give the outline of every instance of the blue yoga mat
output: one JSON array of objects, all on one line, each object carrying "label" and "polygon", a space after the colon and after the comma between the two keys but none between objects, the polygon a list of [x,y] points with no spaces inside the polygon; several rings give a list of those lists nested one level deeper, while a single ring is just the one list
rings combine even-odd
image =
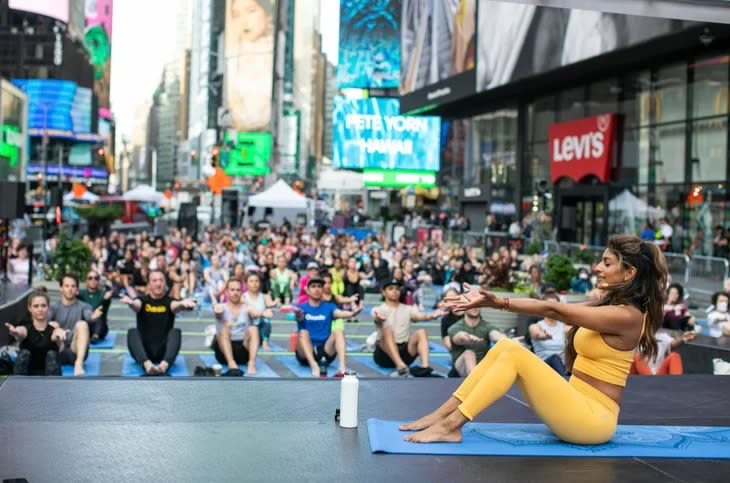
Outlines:
[{"label": "blue yoga mat", "polygon": [[[136,362],[131,356],[130,354],[125,354],[122,365],[121,376],[126,377],[132,377],[141,376],[145,373],[143,367]],[[184,377],[189,375],[187,367],[186,367],[184,358],[182,355],[178,355],[175,360],[174,364],[169,368],[168,373],[172,376],[180,376]]]},{"label": "blue yoga mat", "polygon": [[[85,376],[100,376],[101,353],[89,353],[87,359],[84,363]],[[74,365],[62,365],[62,376],[74,376]]]},{"label": "blue yoga mat", "polygon": [[378,365],[374,361],[372,356],[352,356],[347,359],[352,360],[357,362],[385,376],[389,375],[395,370],[392,368],[385,368]]},{"label": "blue yoga mat", "polygon": [[[246,377],[267,378],[279,378],[280,376],[264,362],[264,361],[257,357],[256,362],[257,373],[253,376],[249,376],[246,372]],[[199,356],[201,360],[208,368],[218,363],[214,355],[212,354],[204,354]],[[225,373],[228,369],[228,365],[222,365],[222,372]],[[240,366],[241,370],[246,371],[245,365]]]},{"label": "blue yoga mat", "polygon": [[429,348],[431,353],[447,353],[449,352],[447,348],[443,345],[432,341],[429,341]]},{"label": "blue yoga mat", "polygon": [[349,339],[346,339],[346,350],[349,351],[356,351],[360,349],[361,345],[354,341]]},{"label": "blue yoga mat", "polygon": [[263,353],[270,352],[286,352],[287,350],[278,344],[270,340],[269,339],[270,351],[263,350],[263,348],[259,346],[259,352],[265,352]]},{"label": "blue yoga mat", "polygon": [[[304,366],[299,363],[294,355],[288,355],[284,356],[276,356],[274,357],[298,377],[301,378],[312,378],[311,368],[308,365]],[[327,376],[332,377],[336,374],[338,365],[337,361],[333,361],[327,368]]]},{"label": "blue yoga mat", "polygon": [[89,347],[95,349],[110,349],[114,348],[114,347],[118,333],[114,332],[109,332],[104,339],[100,339],[97,344],[90,344]]},{"label": "blue yoga mat", "polygon": [[616,433],[610,442],[600,445],[575,445],[562,442],[543,424],[469,423],[463,428],[463,441],[459,443],[438,443],[422,444],[405,442],[403,438],[408,432],[398,431],[401,422],[369,419],[367,423],[371,452],[406,454],[471,455],[498,456],[595,457],[644,457],[730,459],[730,427],[660,426],[619,425]]}]

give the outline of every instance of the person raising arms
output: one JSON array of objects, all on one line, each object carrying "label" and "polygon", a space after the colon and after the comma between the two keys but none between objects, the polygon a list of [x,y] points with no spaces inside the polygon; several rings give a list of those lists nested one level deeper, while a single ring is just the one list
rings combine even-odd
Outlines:
[{"label": "person raising arms", "polygon": [[614,235],[609,240],[601,261],[595,269],[603,295],[597,302],[584,304],[561,304],[551,300],[516,299],[502,298],[476,287],[470,287],[467,293],[449,298],[448,305],[455,310],[486,307],[562,321],[573,326],[566,339],[566,368],[573,371],[568,382],[533,353],[510,339],[501,339],[446,402],[434,412],[412,423],[402,425],[399,429],[419,431],[404,437],[409,442],[459,442],[462,438],[462,426],[506,393],[516,381],[526,401],[554,434],[563,441],[574,444],[601,444],[610,440],[615,433],[623,391],[636,347],[642,357],[653,358],[657,350],[655,335],[663,320],[662,295],[667,276],[666,261],[656,245],[629,235]]}]

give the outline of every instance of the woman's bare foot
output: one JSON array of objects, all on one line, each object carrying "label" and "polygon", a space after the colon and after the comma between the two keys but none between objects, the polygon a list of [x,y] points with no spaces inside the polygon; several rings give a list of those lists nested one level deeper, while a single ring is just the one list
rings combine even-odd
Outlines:
[{"label": "woman's bare foot", "polygon": [[83,363],[79,364],[77,362],[74,366],[74,376],[81,376],[85,375],[85,371],[83,365]]},{"label": "woman's bare foot", "polygon": [[438,410],[413,422],[404,424],[399,426],[399,430],[404,431],[420,431],[425,429],[441,421],[445,416],[438,414]]},{"label": "woman's bare foot", "polygon": [[452,396],[440,407],[435,411],[413,422],[404,424],[398,427],[400,431],[421,431],[449,416],[453,411],[457,409],[460,402],[459,400]]},{"label": "woman's bare foot", "polygon": [[262,342],[262,349],[265,351],[270,351],[271,349],[271,345],[270,347],[268,340],[267,342],[266,340]]},{"label": "woman's bare foot", "polygon": [[257,373],[256,368],[255,362],[249,362],[247,366],[247,371],[249,376],[255,375]]},{"label": "woman's bare foot", "polygon": [[445,420],[443,420],[422,431],[404,437],[404,440],[409,442],[420,443],[445,442],[457,443],[462,441],[462,433],[460,424],[454,427]]}]

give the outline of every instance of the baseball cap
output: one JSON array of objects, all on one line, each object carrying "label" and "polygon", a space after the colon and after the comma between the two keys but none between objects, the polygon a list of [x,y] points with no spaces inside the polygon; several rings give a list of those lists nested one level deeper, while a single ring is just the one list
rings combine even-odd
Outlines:
[{"label": "baseball cap", "polygon": [[393,278],[389,280],[384,282],[381,287],[381,291],[392,285],[401,286],[403,285],[401,281],[397,279]]},{"label": "baseball cap", "polygon": [[324,281],[321,278],[317,277],[313,277],[309,279],[307,283],[307,287],[308,287],[313,284],[319,284],[323,286],[324,285]]},{"label": "baseball cap", "polygon": [[307,265],[307,270],[312,269],[319,269],[319,267],[317,263],[315,262],[309,262]]}]

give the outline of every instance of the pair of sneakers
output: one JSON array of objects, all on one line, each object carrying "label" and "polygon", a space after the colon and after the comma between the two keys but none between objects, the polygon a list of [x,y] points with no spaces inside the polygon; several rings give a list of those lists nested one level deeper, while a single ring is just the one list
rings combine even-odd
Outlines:
[{"label": "pair of sneakers", "polygon": [[401,377],[402,378],[407,378],[412,377],[414,376],[410,373],[410,369],[407,367],[401,369],[397,369],[390,373],[390,377],[397,378]]}]

